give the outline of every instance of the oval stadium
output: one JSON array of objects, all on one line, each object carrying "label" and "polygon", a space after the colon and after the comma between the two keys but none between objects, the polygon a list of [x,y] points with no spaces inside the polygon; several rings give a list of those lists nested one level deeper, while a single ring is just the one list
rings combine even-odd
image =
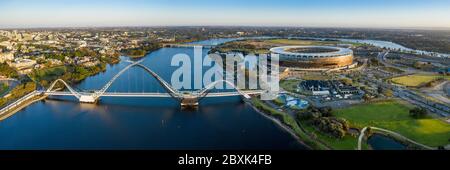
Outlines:
[{"label": "oval stadium", "polygon": [[335,47],[329,46],[284,46],[280,47],[270,48],[271,53],[275,54],[279,54],[280,65],[287,67],[296,67],[308,69],[329,69],[342,68],[347,67],[353,64],[353,50],[346,48]]}]

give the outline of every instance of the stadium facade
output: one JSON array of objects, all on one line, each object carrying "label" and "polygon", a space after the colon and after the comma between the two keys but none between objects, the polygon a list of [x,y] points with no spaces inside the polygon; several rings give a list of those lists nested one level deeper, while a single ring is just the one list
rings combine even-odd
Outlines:
[{"label": "stadium facade", "polygon": [[290,67],[295,67],[307,69],[329,69],[344,68],[353,65],[353,52],[351,49],[338,47],[326,46],[284,46],[280,47],[270,48],[271,53],[279,54],[280,64],[281,66]]}]

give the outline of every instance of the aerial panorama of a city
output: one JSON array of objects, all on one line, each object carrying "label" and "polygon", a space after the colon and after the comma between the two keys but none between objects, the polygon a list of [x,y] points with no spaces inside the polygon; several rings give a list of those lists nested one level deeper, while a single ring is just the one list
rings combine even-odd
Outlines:
[{"label": "aerial panorama of a city", "polygon": [[340,159],[338,164],[364,162],[383,162],[383,158],[408,164],[425,160],[419,156],[433,158],[435,163],[450,164],[450,115],[450,0],[386,0],[370,1],[348,0],[142,0],[0,0],[0,161],[11,160],[32,161],[73,160],[99,162],[143,161],[153,165],[182,168],[247,167],[272,168],[281,165],[296,166],[307,162],[318,164]]}]

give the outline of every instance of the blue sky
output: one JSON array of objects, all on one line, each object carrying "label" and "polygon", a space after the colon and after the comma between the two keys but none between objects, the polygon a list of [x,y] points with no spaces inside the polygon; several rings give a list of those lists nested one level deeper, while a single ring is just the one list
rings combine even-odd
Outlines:
[{"label": "blue sky", "polygon": [[256,26],[299,26],[322,27],[441,27],[450,28],[450,0],[308,0],[183,0],[47,0],[0,0],[0,27],[61,27],[74,26],[78,27],[91,26],[154,26],[177,25],[233,25]]}]

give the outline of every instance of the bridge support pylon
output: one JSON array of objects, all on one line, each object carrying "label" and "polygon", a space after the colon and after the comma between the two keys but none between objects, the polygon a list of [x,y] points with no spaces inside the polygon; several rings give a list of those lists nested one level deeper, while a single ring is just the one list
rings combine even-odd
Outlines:
[{"label": "bridge support pylon", "polygon": [[185,97],[181,100],[180,104],[181,104],[182,109],[194,109],[198,108],[199,102],[197,97],[193,97],[189,96],[190,97]]},{"label": "bridge support pylon", "polygon": [[83,103],[96,103],[97,101],[93,96],[87,95],[82,95],[79,99],[80,102]]}]

